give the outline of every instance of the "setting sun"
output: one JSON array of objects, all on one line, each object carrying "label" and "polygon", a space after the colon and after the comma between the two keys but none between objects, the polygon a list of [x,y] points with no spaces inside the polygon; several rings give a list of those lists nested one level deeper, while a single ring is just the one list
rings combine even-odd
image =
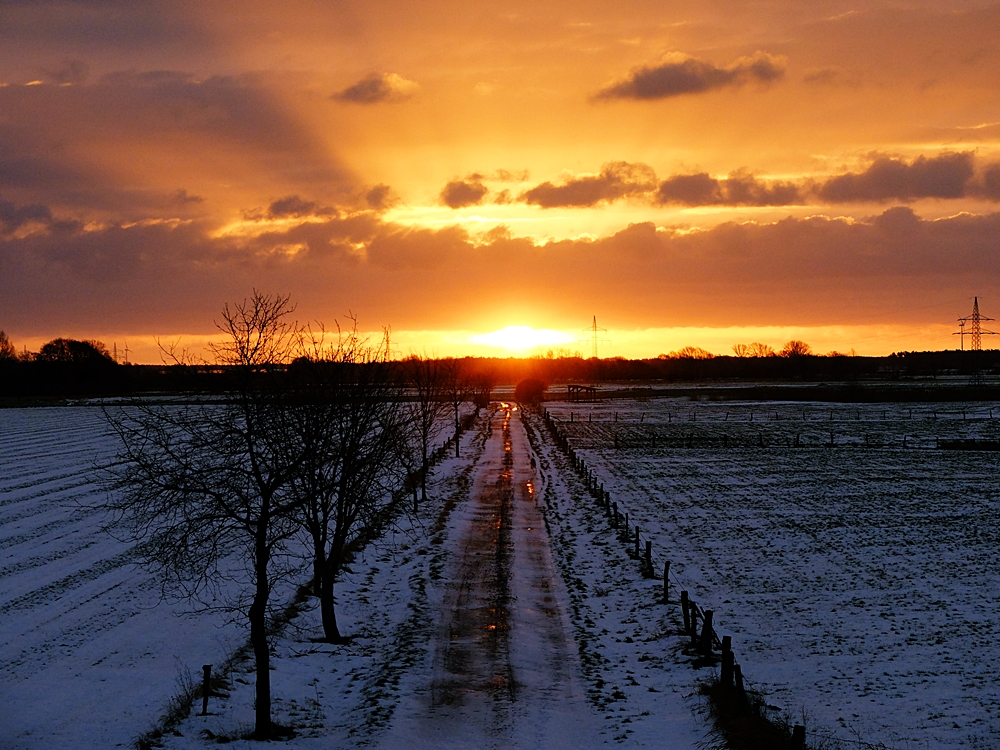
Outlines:
[{"label": "setting sun", "polygon": [[513,351],[525,351],[539,346],[562,345],[574,342],[577,338],[565,332],[549,329],[535,329],[529,326],[509,326],[489,333],[474,335],[468,340],[472,343],[507,349]]}]

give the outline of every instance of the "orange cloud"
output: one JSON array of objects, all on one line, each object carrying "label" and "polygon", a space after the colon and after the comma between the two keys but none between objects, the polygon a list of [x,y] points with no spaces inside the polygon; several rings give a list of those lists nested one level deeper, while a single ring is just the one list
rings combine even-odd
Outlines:
[{"label": "orange cloud", "polygon": [[632,164],[622,161],[605,163],[598,175],[569,178],[560,185],[544,182],[524,193],[521,198],[524,202],[547,208],[573,206],[593,206],[602,202],[609,202],[631,195],[647,193],[655,187],[656,176],[652,168],[644,164]]},{"label": "orange cloud", "polygon": [[374,73],[335,94],[331,98],[341,101],[359,104],[373,104],[383,102],[399,102],[410,98],[416,94],[419,89],[418,84],[394,73]]},{"label": "orange cloud", "polygon": [[770,83],[782,77],[786,66],[784,58],[759,51],[752,56],[739,58],[725,68],[678,52],[669,53],[656,65],[633,68],[626,77],[603,88],[595,95],[595,99],[629,99],[642,100],[659,99],[689,94],[696,94],[724,88],[741,86],[750,81]]}]

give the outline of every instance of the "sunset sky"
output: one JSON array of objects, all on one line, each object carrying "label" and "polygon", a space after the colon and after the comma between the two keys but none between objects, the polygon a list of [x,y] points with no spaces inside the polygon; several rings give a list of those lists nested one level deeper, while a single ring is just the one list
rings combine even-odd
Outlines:
[{"label": "sunset sky", "polygon": [[155,336],[201,347],[223,303],[244,298],[252,289],[292,294],[300,320],[342,321],[352,312],[366,331],[390,326],[396,351],[450,355],[565,350],[592,353],[586,329],[597,316],[601,356],[652,356],[691,344],[724,354],[738,342],[804,339],[820,352],[958,348],[956,317],[970,313],[975,294],[985,315],[1000,315],[1000,4],[981,2],[744,2],[383,2],[160,2],[8,0],[0,5],[0,324],[20,350],[59,336],[94,338],[132,350],[132,360],[156,361]]}]

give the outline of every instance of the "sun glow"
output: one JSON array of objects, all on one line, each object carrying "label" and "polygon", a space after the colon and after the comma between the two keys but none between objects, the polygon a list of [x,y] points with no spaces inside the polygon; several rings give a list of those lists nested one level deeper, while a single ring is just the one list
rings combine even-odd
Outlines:
[{"label": "sun glow", "polygon": [[567,344],[576,340],[574,336],[564,332],[550,329],[535,329],[529,326],[508,326],[502,329],[488,333],[474,335],[469,338],[470,343],[490,346],[507,349],[513,351],[523,351],[542,346]]}]

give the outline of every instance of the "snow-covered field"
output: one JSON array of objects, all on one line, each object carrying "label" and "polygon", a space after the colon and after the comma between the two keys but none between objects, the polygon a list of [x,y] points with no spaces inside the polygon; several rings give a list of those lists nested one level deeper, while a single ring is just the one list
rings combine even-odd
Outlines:
[{"label": "snow-covered field", "polygon": [[76,748],[110,748],[124,746],[155,723],[186,669],[199,674],[202,663],[218,663],[241,643],[241,635],[218,615],[192,615],[188,604],[159,603],[159,585],[135,564],[134,550],[100,530],[102,515],[88,508],[102,498],[93,481],[94,465],[114,455],[114,445],[106,431],[99,410],[93,406],[0,410],[0,745],[4,750]]},{"label": "snow-covered field", "polygon": [[[322,630],[312,599],[273,642],[272,679],[274,720],[296,729],[296,738],[273,747],[379,748],[463,747],[462,738],[475,736],[483,747],[550,747],[612,745],[692,748],[704,735],[693,687],[697,676],[680,650],[677,613],[658,602],[658,583],[644,578],[600,515],[580,501],[586,492],[555,447],[535,438],[536,454],[520,432],[513,436],[515,479],[523,503],[513,527],[512,670],[523,699],[483,711],[474,700],[458,710],[431,701],[450,626],[449,595],[470,555],[468,536],[477,516],[475,481],[492,483],[504,444],[497,421],[482,420],[463,438],[461,459],[446,457],[432,473],[428,501],[356,557],[338,585],[339,621],[353,641],[343,647],[313,642]],[[3,626],[0,638],[0,748],[15,750],[124,747],[158,721],[186,672],[197,681],[202,663],[221,665],[245,642],[246,632],[217,613],[191,612],[187,605],[160,602],[157,582],[135,564],[135,550],[102,532],[93,467],[113,455],[114,447],[94,406],[0,411],[0,610]],[[208,717],[191,716],[161,740],[167,748],[203,748],[245,733],[253,726],[253,664],[236,662],[229,673],[227,695],[212,698]],[[529,519],[541,510],[554,541],[551,553],[541,551],[538,522]],[[556,657],[561,688],[548,684],[539,669]],[[547,629],[522,624],[563,612]],[[548,653],[542,645],[550,640],[572,650]],[[519,555],[535,556],[535,568],[518,563]]]},{"label": "snow-covered field", "polygon": [[[619,504],[699,605],[714,610],[719,634],[730,634],[746,676],[796,719],[805,710],[811,736],[861,737],[897,748],[995,747],[1000,736],[1000,693],[992,657],[999,632],[997,566],[1000,453],[937,451],[937,439],[1000,439],[1000,404],[849,405],[619,400],[599,404],[547,404]],[[220,664],[245,642],[245,632],[216,613],[194,613],[188,604],[160,602],[158,583],[135,564],[135,550],[102,532],[93,468],[115,451],[96,407],[0,410],[0,747],[14,749],[123,747],[157,721],[186,671],[197,679],[202,663]],[[487,444],[485,421],[463,438],[463,457],[446,459],[433,473],[430,502],[359,556],[339,585],[341,626],[355,637],[348,647],[313,643],[320,626],[310,604],[274,644],[275,720],[297,727],[298,738],[275,747],[414,747],[406,740],[431,674],[447,583],[468,527],[473,480]],[[594,723],[594,744],[691,748],[705,738],[695,684],[705,671],[692,668],[681,637],[678,607],[659,602],[660,581],[645,578],[535,416],[525,415],[538,496],[561,581],[552,590],[577,650],[587,709],[576,724]],[[212,699],[212,717],[192,717],[164,742],[174,748],[205,747],[214,735],[237,735],[251,724],[253,677],[248,664],[233,668],[229,697]]]},{"label": "snow-covered field", "polygon": [[1000,439],[1000,404],[922,404],[710,403],[673,399],[615,400],[598,404],[547,403],[587,462],[646,539],[652,539],[655,557],[672,561],[672,571],[703,607],[715,610],[717,632],[733,635],[736,653],[750,682],[766,689],[775,704],[796,715],[805,710],[812,737],[827,734],[908,748],[995,747],[1000,739],[1000,692],[994,655],[1000,633],[998,555],[1000,548],[1000,453],[936,450],[936,441],[960,438]]}]

